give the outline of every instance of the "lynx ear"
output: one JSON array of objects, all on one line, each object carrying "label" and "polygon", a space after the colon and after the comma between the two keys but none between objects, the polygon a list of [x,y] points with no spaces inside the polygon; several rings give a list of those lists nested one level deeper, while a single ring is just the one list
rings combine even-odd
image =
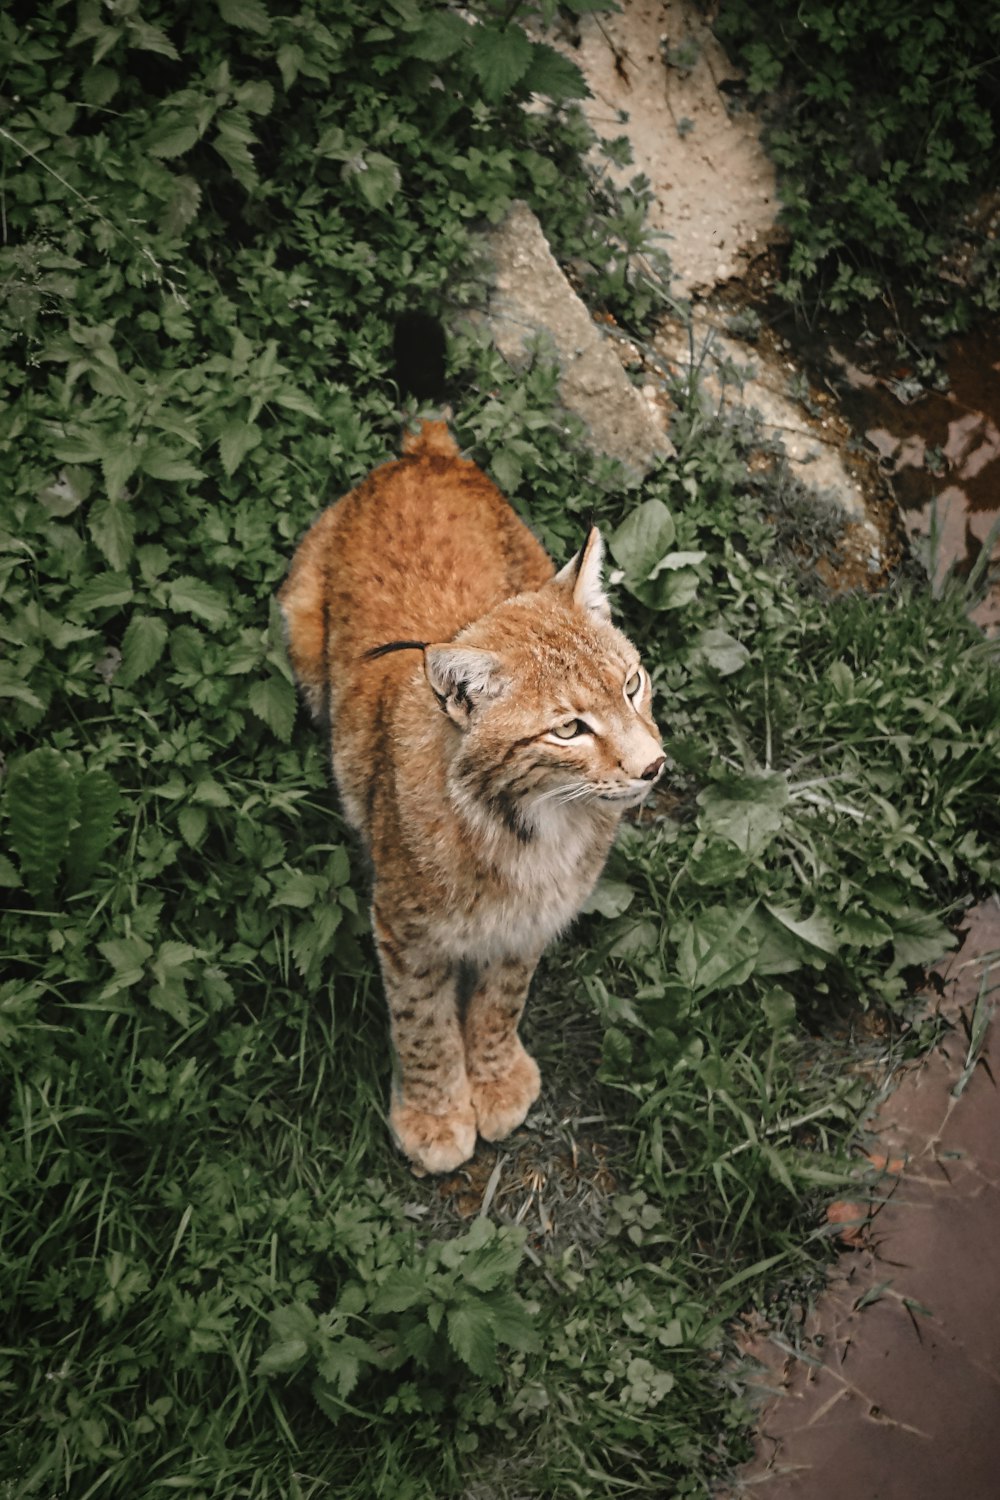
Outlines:
[{"label": "lynx ear", "polygon": [[490,652],[458,645],[429,645],[424,652],[425,672],[430,686],[444,711],[461,727],[465,728],[477,701],[497,697],[507,685],[500,671],[500,660]]},{"label": "lynx ear", "polygon": [[604,545],[597,527],[592,527],[582,550],[554,576],[551,585],[570,593],[574,606],[590,613],[605,623],[611,619],[610,605],[603,589],[601,576],[604,552]]}]

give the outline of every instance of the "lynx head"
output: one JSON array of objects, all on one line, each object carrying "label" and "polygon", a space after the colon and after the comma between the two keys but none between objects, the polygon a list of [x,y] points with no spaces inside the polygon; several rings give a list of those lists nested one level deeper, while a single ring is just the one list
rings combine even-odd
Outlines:
[{"label": "lynx head", "polygon": [[582,551],[541,589],[511,598],[460,632],[453,642],[428,646],[424,664],[430,686],[459,736],[450,774],[454,796],[480,820],[490,818],[527,843],[570,803],[574,817],[590,809],[616,813],[643,800],[660,774],[664,761],[659,734],[652,718],[650,681],[631,642],[610,623],[610,609],[601,584],[603,545],[595,527]]}]

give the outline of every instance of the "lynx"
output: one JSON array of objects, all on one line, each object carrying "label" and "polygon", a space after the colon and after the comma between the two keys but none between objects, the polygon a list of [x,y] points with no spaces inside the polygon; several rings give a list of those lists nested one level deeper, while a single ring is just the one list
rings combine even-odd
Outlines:
[{"label": "lynx", "polygon": [[478,1136],[498,1141],[522,1123],[540,1091],[539,1069],[518,1038],[518,1027],[532,975],[543,950],[576,915],[599,876],[624,811],[642,802],[665,764],[650,706],[650,681],[631,642],[613,626],[601,579],[603,543],[593,528],[582,551],[560,571],[493,484],[471,461],[463,460],[444,422],[429,422],[404,442],[402,459],[385,464],[320,516],[301,543],[280,593],[293,669],[312,712],[331,726],[333,770],[346,818],[362,836],[374,868],[371,916],[387,1000],[396,1064],[389,1117],[396,1143],[419,1170],[452,1171],[473,1154]]}]

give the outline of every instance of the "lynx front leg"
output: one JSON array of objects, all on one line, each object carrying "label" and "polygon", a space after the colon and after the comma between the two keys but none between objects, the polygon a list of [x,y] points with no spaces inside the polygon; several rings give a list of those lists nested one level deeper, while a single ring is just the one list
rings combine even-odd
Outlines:
[{"label": "lynx front leg", "polygon": [[487,1140],[501,1140],[522,1123],[540,1091],[539,1067],[522,1046],[517,1030],[537,958],[525,961],[513,959],[497,962],[482,970],[466,1011],[464,1029],[466,1066],[479,1133]]},{"label": "lynx front leg", "polygon": [[476,1141],[476,1120],[466,1074],[462,1031],[458,1020],[454,968],[419,942],[405,944],[375,915],[374,920],[398,1070],[390,1107],[390,1125],[399,1147],[417,1165],[432,1173],[449,1172],[473,1155]]}]

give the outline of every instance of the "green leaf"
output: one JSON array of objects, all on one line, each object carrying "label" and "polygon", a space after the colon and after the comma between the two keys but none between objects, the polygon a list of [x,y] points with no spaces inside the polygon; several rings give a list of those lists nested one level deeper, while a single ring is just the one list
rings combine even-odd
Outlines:
[{"label": "green leaf", "polygon": [[531,64],[523,80],[524,87],[531,92],[544,96],[556,103],[591,97],[591,90],[581,70],[569,59],[545,44],[537,43],[533,45]]},{"label": "green leaf", "polygon": [[213,625],[224,624],[230,617],[230,606],[218,591],[200,579],[187,575],[183,575],[171,581],[168,591],[169,605],[175,611],[192,615]]},{"label": "green leaf", "polygon": [[74,776],[60,756],[50,747],[41,747],[12,761],[7,780],[7,799],[10,845],[19,862],[21,876],[31,893],[46,906],[52,903],[56,880],[69,844],[70,825],[77,811],[78,801]]},{"label": "green leaf", "polygon": [[66,867],[70,892],[75,893],[84,889],[111,841],[114,819],[122,804],[122,798],[114,779],[103,769],[89,769],[76,778],[76,789],[78,797],[77,826],[71,830],[66,857]]},{"label": "green leaf", "polygon": [[500,1374],[496,1360],[496,1338],[488,1305],[470,1300],[449,1309],[447,1319],[448,1338],[453,1350],[475,1375],[487,1380],[498,1379]]},{"label": "green leaf", "polygon": [[136,49],[154,52],[175,61],[179,61],[179,53],[163,29],[133,15],[127,19],[126,24],[130,46]]},{"label": "green leaf", "polygon": [[95,543],[113,569],[123,570],[131,559],[134,548],[134,516],[126,499],[119,494],[114,498],[96,500],[89,509],[88,528]]},{"label": "green leaf", "polygon": [[141,456],[142,471],[151,477],[166,481],[180,482],[184,481],[197,482],[205,477],[204,472],[183,456],[159,445],[152,445]]},{"label": "green leaf", "polygon": [[122,686],[130,686],[154,667],[162,655],[168,636],[168,628],[160,617],[133,614],[122,641],[122,663],[115,681]]},{"label": "green leaf", "polygon": [[370,1310],[375,1315],[403,1312],[426,1301],[428,1297],[428,1287],[426,1275],[422,1270],[406,1265],[396,1265],[391,1271],[372,1301]]},{"label": "green leaf", "polygon": [[225,472],[229,477],[235,472],[248,452],[258,445],[261,439],[260,429],[256,424],[238,419],[234,419],[226,424],[221,433],[218,442],[220,458]]},{"label": "green leaf", "polygon": [[705,663],[721,676],[731,675],[741,669],[749,659],[750,653],[747,648],[724,630],[717,628],[709,628],[700,634],[691,652],[692,663]]},{"label": "green leaf", "polygon": [[0,660],[0,699],[9,699],[22,702],[32,708],[43,711],[47,705],[23,680],[13,663]]},{"label": "green leaf", "polygon": [[418,34],[408,39],[405,50],[409,56],[429,62],[441,62],[452,56],[465,45],[473,28],[459,16],[447,10],[433,12],[428,18],[426,24]]},{"label": "green leaf", "polygon": [[201,188],[193,177],[186,175],[179,175],[174,178],[172,192],[160,220],[159,227],[162,234],[169,238],[176,238],[194,221],[199,209],[202,195]]},{"label": "green leaf", "polygon": [[287,1373],[299,1367],[308,1356],[309,1346],[305,1338],[293,1337],[281,1342],[273,1344],[262,1354],[253,1373],[265,1376]]},{"label": "green leaf", "polygon": [[770,1027],[776,1031],[788,1029],[795,1022],[796,1010],[796,1001],[789,991],[780,986],[774,986],[761,997],[761,1008]]},{"label": "green leaf", "polygon": [[130,601],[133,596],[133,588],[127,575],[122,572],[107,572],[96,575],[85,583],[70,600],[69,612],[73,614],[87,614],[97,609],[119,606]]},{"label": "green leaf", "polygon": [[631,904],[635,895],[634,889],[626,883],[607,877],[602,877],[580,908],[582,913],[598,913],[609,918],[619,917]]},{"label": "green leaf", "polygon": [[401,176],[398,168],[388,157],[376,152],[366,152],[363,156],[344,165],[344,176],[357,186],[365,200],[373,209],[380,210],[388,206],[395,197],[401,187]]},{"label": "green leaf", "polygon": [[156,126],[147,139],[146,148],[153,156],[163,159],[172,159],[185,153],[197,143],[200,134],[196,124],[189,122],[180,122],[174,117],[168,116]]},{"label": "green leaf", "polygon": [[699,826],[706,832],[728,840],[747,858],[757,860],[783,826],[785,810],[789,801],[787,781],[782,773],[771,772],[745,777],[727,776],[704,789],[697,798],[700,805]]},{"label": "green leaf", "polygon": [[474,27],[471,54],[472,69],[481,82],[486,100],[497,104],[526,74],[532,62],[533,52],[532,45],[525,33],[513,23],[501,28],[485,24]]},{"label": "green leaf", "polygon": [[272,673],[269,677],[252,685],[248,695],[248,704],[253,713],[269,727],[280,741],[286,744],[290,740],[296,712],[296,697],[294,688],[277,673]]},{"label": "green leaf", "polygon": [[120,497],[128,480],[137,468],[142,450],[130,440],[120,438],[113,440],[109,440],[102,453],[101,463],[108,499],[113,500]]},{"label": "green leaf", "polygon": [[219,13],[226,23],[241,29],[252,31],[260,35],[267,35],[271,28],[271,19],[266,8],[257,0],[218,0]]},{"label": "green leaf", "polygon": [[677,965],[680,977],[693,989],[706,994],[719,989],[736,987],[744,982],[754,970],[758,945],[746,928],[743,921],[745,913],[738,914],[720,905],[706,909],[682,925],[679,936]]},{"label": "green leaf", "polygon": [[667,506],[660,500],[652,499],[637,506],[610,537],[608,543],[612,556],[623,570],[627,587],[649,579],[660,561],[669,551],[676,537],[676,527]]},{"label": "green leaf", "polygon": [[832,921],[817,909],[810,917],[804,918],[799,915],[796,910],[765,901],[763,904],[772,917],[801,941],[830,956],[836,955],[839,949]]},{"label": "green leaf", "polygon": [[208,816],[204,808],[198,806],[188,805],[181,809],[178,815],[178,824],[183,840],[188,847],[195,848],[199,846],[207,830]]}]

